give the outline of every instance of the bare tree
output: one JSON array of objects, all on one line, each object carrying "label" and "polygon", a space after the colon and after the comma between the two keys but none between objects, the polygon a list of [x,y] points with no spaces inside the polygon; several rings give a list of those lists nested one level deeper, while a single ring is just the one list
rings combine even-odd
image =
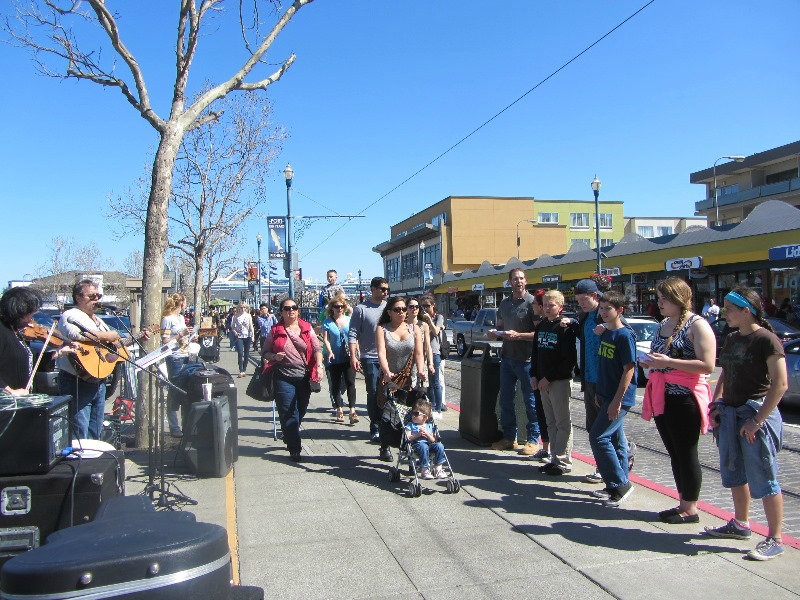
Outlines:
[{"label": "bare tree", "polygon": [[142,275],[143,261],[143,255],[141,251],[136,250],[128,254],[128,256],[124,259],[122,267],[123,272],[128,276],[137,278]]},{"label": "bare tree", "polygon": [[46,262],[38,267],[35,271],[38,278],[46,278],[47,284],[41,288],[43,292],[50,293],[58,304],[62,305],[60,294],[70,283],[70,272],[73,268],[74,262],[75,244],[74,239],[56,236],[46,245],[49,252]]},{"label": "bare tree", "polygon": [[[4,27],[16,43],[32,50],[38,68],[44,74],[63,79],[78,79],[119,90],[124,98],[157,133],[159,140],[153,164],[145,231],[142,323],[151,323],[159,316],[164,258],[167,246],[167,211],[172,185],[173,168],[181,142],[187,132],[219,117],[213,105],[231,92],[263,90],[281,78],[295,61],[293,53],[273,72],[266,75],[260,72],[265,65],[263,58],[283,29],[300,9],[314,0],[295,0],[282,12],[268,32],[260,29],[259,0],[238,1],[238,18],[248,56],[228,79],[212,87],[187,106],[187,85],[191,68],[203,36],[214,34],[214,25],[207,26],[213,14],[222,15],[224,0],[180,0],[174,46],[176,67],[168,116],[159,115],[151,103],[145,72],[122,38],[116,16],[108,7],[105,0],[31,0],[29,4],[16,1],[14,17],[4,18]],[[83,45],[78,37],[91,45],[91,34],[87,32],[76,33],[75,27],[81,21],[98,26],[111,46],[111,53]],[[137,419],[137,443],[144,437],[146,419]],[[137,408],[137,415],[146,415],[143,384]],[[117,72],[114,58],[119,60],[125,73]],[[279,12],[277,0],[269,3]],[[146,5],[141,5],[140,10],[147,10]]]}]

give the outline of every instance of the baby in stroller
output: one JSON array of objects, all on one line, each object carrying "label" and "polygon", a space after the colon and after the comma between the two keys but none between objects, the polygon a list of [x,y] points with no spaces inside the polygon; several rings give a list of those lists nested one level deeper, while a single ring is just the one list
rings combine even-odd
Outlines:
[{"label": "baby in stroller", "polygon": [[[444,467],[446,461],[445,452],[443,444],[437,440],[434,425],[430,422],[432,405],[427,399],[418,399],[414,403],[410,412],[410,421],[405,425],[406,435],[412,449],[419,457],[420,465],[420,478],[428,480],[436,478],[441,479],[449,478]],[[431,472],[431,461],[433,461],[433,469]]]}]

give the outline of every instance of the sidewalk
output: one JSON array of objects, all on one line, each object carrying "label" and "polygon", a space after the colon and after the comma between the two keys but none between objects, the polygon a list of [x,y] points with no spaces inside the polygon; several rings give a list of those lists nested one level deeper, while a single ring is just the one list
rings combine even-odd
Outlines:
[{"label": "sidewalk", "polygon": [[[363,380],[357,381],[361,422],[354,427],[333,422],[327,389],[313,396],[304,424],[303,463],[291,463],[282,440],[272,440],[271,404],[252,401],[243,394],[249,379],[235,379],[239,395],[239,460],[225,479],[169,478],[174,486],[200,503],[186,508],[202,520],[227,527],[238,582],[264,587],[267,598],[427,598],[510,598],[533,592],[538,597],[607,598],[733,598],[753,594],[776,599],[800,596],[799,551],[787,546],[784,556],[767,563],[746,560],[743,553],[761,540],[760,535],[747,542],[714,539],[699,534],[705,525],[718,526],[724,520],[703,512],[700,525],[670,526],[660,523],[654,513],[675,505],[672,499],[641,484],[621,509],[607,509],[589,495],[598,487],[580,482],[591,467],[577,461],[572,474],[557,479],[538,473],[536,462],[472,445],[458,436],[458,411],[447,411],[439,424],[450,461],[463,488],[456,494],[446,494],[445,481],[424,481],[422,498],[406,497],[407,480],[390,484],[386,464],[377,460],[378,446],[369,444]],[[129,452],[127,495],[139,493],[146,482],[139,465],[146,467],[146,453]],[[223,347],[219,366],[235,372],[235,354]]]}]

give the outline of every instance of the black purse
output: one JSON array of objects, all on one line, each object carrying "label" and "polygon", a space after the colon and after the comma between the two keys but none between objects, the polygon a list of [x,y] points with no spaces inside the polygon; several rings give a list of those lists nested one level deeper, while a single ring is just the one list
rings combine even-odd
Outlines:
[{"label": "black purse", "polygon": [[262,366],[255,371],[246,389],[245,394],[252,399],[259,401],[268,402],[274,400],[274,393],[273,370],[270,364],[266,369]]}]

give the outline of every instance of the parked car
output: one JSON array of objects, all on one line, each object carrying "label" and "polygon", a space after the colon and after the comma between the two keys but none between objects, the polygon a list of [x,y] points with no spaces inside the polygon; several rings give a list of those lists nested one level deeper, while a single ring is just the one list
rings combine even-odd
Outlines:
[{"label": "parked car", "polygon": [[784,343],[784,349],[786,357],[786,361],[788,381],[788,388],[781,401],[781,405],[797,407],[800,407],[800,339],[795,339]]},{"label": "parked car", "polygon": [[445,336],[448,341],[450,352],[455,351],[455,344],[453,330],[454,323],[466,320],[463,317],[455,316],[450,318],[446,319],[445,324]]},{"label": "parked car", "polygon": [[[793,340],[800,339],[800,329],[784,320],[772,317],[767,317],[767,320],[780,340],[786,342]],[[738,330],[735,328],[731,328],[723,318],[710,325],[716,337],[717,349],[717,356],[718,356],[724,344],[725,339],[729,333]]]},{"label": "parked car", "polygon": [[479,310],[474,321],[459,321],[452,324],[452,335],[455,339],[456,354],[460,357],[463,357],[469,345],[479,342],[488,342],[487,332],[491,329],[495,329],[497,322],[497,308],[484,308]]},{"label": "parked car", "polygon": [[627,322],[633,330],[636,337],[637,369],[637,379],[639,387],[644,387],[647,382],[647,369],[644,368],[639,360],[640,357],[650,352],[652,339],[658,334],[660,325],[658,321],[652,317],[642,316],[625,317]]}]

